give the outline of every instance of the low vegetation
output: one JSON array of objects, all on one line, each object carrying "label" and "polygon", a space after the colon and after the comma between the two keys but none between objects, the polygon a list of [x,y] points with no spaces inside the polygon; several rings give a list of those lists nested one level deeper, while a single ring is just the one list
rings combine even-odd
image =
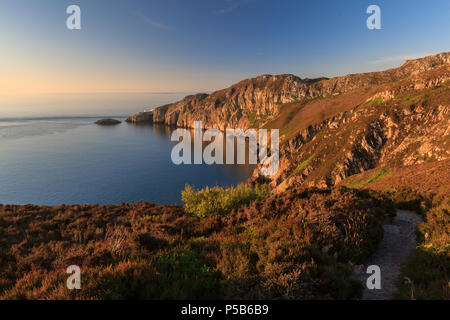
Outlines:
[{"label": "low vegetation", "polygon": [[184,191],[182,191],[182,200],[185,205],[185,211],[189,214],[202,218],[215,214],[220,215],[224,215],[230,212],[231,210],[240,208],[243,204],[248,204],[253,201],[267,198],[271,192],[267,185],[256,185],[254,188],[245,184],[241,184],[236,187],[223,188],[218,186],[212,188],[208,187],[200,190],[196,190],[191,186],[187,185]]},{"label": "low vegetation", "polygon": [[382,97],[378,97],[367,101],[359,106],[358,109],[362,109],[360,108],[375,106],[381,104],[383,102],[383,98]]},{"label": "low vegetation", "polygon": [[351,185],[370,190],[376,190],[382,193],[393,201],[398,209],[414,211],[422,216],[424,221],[419,225],[416,233],[417,241],[417,246],[411,257],[406,261],[401,270],[401,275],[398,281],[398,291],[394,297],[398,299],[427,299],[450,300],[450,208],[449,187],[450,161],[431,162],[402,168],[389,168],[389,174],[380,175],[381,170],[373,170],[348,179]]},{"label": "low vegetation", "polygon": [[314,157],[314,155],[311,156],[306,160],[302,162],[302,163],[297,166],[296,171],[298,173],[302,173],[302,172],[309,164]]},{"label": "low vegetation", "polygon": [[[181,206],[164,206],[147,203],[123,204],[119,206],[79,205],[49,207],[0,205],[0,299],[219,299],[223,298],[294,299],[349,299],[361,297],[362,284],[351,278],[352,271],[348,262],[360,263],[375,251],[383,235],[381,223],[387,212],[393,213],[392,201],[371,191],[336,188],[332,189],[291,190],[285,193],[254,200],[237,208],[230,207],[229,213],[205,214],[192,208],[189,215]],[[71,265],[80,265],[82,273],[82,290],[68,290],[66,268]],[[191,196],[203,194],[212,195],[211,191],[190,191]],[[228,195],[237,194],[235,189],[220,191]]]},{"label": "low vegetation", "polygon": [[396,100],[400,102],[401,105],[408,107],[416,105],[422,105],[426,104],[437,105],[445,101],[448,101],[449,93],[449,86],[444,84],[433,88],[429,88],[421,90],[413,90],[402,92],[396,96]]},{"label": "low vegetation", "polygon": [[401,192],[395,193],[394,198],[400,208],[413,209],[418,213],[423,215],[424,222],[418,226],[417,235],[417,247],[413,254],[402,267],[402,275],[399,280],[396,298],[401,299],[429,299],[450,300],[450,198],[441,195],[435,196],[432,195],[424,196],[408,189]]},{"label": "low vegetation", "polygon": [[369,178],[366,180],[360,180],[356,182],[352,181],[353,182],[349,184],[348,187],[353,188],[360,188],[365,186],[380,179],[381,179],[388,174],[389,170],[390,169],[384,168],[382,168]]},{"label": "low vegetation", "polygon": [[250,124],[251,128],[260,128],[263,124],[267,122],[270,117],[273,116],[271,113],[261,114],[256,113],[258,112],[250,112],[248,115],[248,120]]}]

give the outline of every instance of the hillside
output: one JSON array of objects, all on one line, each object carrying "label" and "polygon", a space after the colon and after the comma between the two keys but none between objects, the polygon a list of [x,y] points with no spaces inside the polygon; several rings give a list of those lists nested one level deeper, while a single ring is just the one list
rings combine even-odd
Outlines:
[{"label": "hillside", "polygon": [[[398,289],[394,297],[398,299],[450,299],[450,253],[450,193],[450,160],[442,161],[428,161],[422,164],[403,167],[391,167],[377,168],[348,178],[338,183],[347,187],[368,190],[375,190],[382,193],[393,200],[397,208],[417,212],[423,222],[418,225],[416,232],[416,240],[410,248],[414,248],[412,253],[401,266],[401,274],[397,280],[396,285]],[[408,232],[403,238],[397,239],[391,248],[384,248],[390,251],[400,250],[398,256],[402,255],[411,240],[412,233]],[[398,228],[389,230],[397,230],[406,225],[403,221]]]},{"label": "hillside", "polygon": [[189,96],[178,102],[157,108],[152,111],[131,116],[127,121],[137,123],[149,121],[182,127],[192,127],[194,120],[202,120],[205,128],[245,128],[254,127],[279,129],[281,134],[280,169],[277,175],[268,180],[258,176],[260,171],[256,170],[252,182],[268,182],[281,191],[291,186],[309,186],[330,187],[348,177],[380,166],[389,165],[403,166],[417,164],[432,160],[444,160],[450,157],[449,135],[450,119],[450,52],[414,60],[406,61],[399,67],[380,72],[349,75],[330,79],[301,79],[293,75],[263,76],[242,81],[226,89],[212,93]]},{"label": "hillside", "polygon": [[[404,62],[400,67],[380,72],[351,75],[329,79],[301,79],[292,75],[265,76],[244,80],[222,91],[185,97],[181,101],[131,116],[127,121],[134,123],[152,122],[191,128],[194,120],[202,120],[205,128],[258,128],[281,129],[280,169],[274,177],[262,178],[257,169],[248,184],[227,188],[214,187],[200,190],[187,186],[181,195],[185,206],[167,206],[148,203],[113,205],[64,205],[55,207],[0,205],[0,299],[357,299],[362,297],[363,285],[353,277],[356,268],[380,254],[380,249],[390,250],[398,235],[397,229],[405,213],[395,217],[396,209],[415,211],[421,223],[417,231],[417,242],[413,235],[414,223],[402,233],[413,255],[407,258],[401,243],[394,249],[405,254],[396,263],[395,284],[392,278],[390,294],[402,299],[449,299],[450,240],[450,52]],[[83,290],[66,290],[66,267],[73,264],[80,265],[83,276]]]},{"label": "hillside", "polygon": [[[261,177],[257,168],[250,180],[251,184],[269,183],[279,195],[289,194],[300,188],[328,188],[339,185],[371,192],[376,191],[391,199],[397,208],[414,211],[423,217],[410,219],[408,212],[403,212],[393,221],[385,221],[383,228],[387,230],[380,249],[371,257],[388,265],[396,282],[389,281],[390,291],[396,299],[450,299],[449,283],[450,275],[450,182],[450,52],[414,60],[406,61],[399,67],[380,72],[351,75],[329,79],[301,79],[292,75],[263,76],[243,81],[226,89],[207,95],[186,97],[183,101],[156,109],[154,115],[147,115],[147,120],[190,128],[193,120],[201,120],[209,127],[224,129],[230,127],[279,129],[281,134],[280,169],[274,177]],[[386,257],[396,253],[403,253],[402,259],[391,260],[386,264]],[[129,118],[129,122],[140,122],[142,114]],[[417,239],[411,232],[419,220],[424,221],[417,226]]]},{"label": "hillside", "polygon": [[[328,186],[335,185],[347,177],[378,167],[389,166],[405,166],[427,162],[450,159],[450,91],[447,83],[435,87],[418,90],[406,90],[387,98],[376,95],[349,110],[315,124],[309,126],[291,139],[287,139],[281,148],[280,169],[277,175],[271,178],[270,182],[281,190],[291,185]],[[307,120],[307,112],[312,113],[332,101],[318,105],[305,105],[299,112]],[[340,105],[338,100],[334,106]]]},{"label": "hillside", "polygon": [[[348,75],[334,78],[302,79],[293,75],[264,75],[254,78],[244,80],[226,89],[220,90],[210,94],[198,94],[186,97],[178,102],[159,107],[151,111],[138,113],[130,117],[128,121],[133,123],[148,122],[163,123],[180,127],[193,127],[194,120],[202,120],[205,128],[218,128],[223,130],[227,128],[246,128],[263,123],[278,116],[282,104],[294,102],[312,98],[333,96],[357,90],[361,99],[350,100],[346,107],[337,109],[334,111],[344,111],[363,102],[369,97],[381,89],[383,85],[408,79],[414,87],[425,87],[439,84],[450,79],[450,52],[415,60],[407,61],[400,67],[381,72]],[[405,82],[402,86],[409,85]]]},{"label": "hillside", "polygon": [[423,195],[427,195],[431,194],[441,196],[445,196],[450,194],[450,160],[444,160],[442,161],[429,161],[418,165],[414,165],[403,167],[394,167],[376,168],[360,174],[352,176],[340,182],[339,185],[375,190],[382,192],[389,192],[408,188],[411,192]]},{"label": "hillside", "polygon": [[[353,299],[361,296],[362,284],[351,278],[352,271],[349,262],[360,263],[373,253],[382,237],[381,221],[393,212],[392,204],[387,198],[364,191],[337,188],[324,190],[297,190],[256,201],[220,215],[214,214],[204,217],[186,214],[183,207],[154,205],[149,203],[125,204],[119,206],[77,205],[50,207],[0,205],[0,299],[265,299]],[[82,273],[82,290],[71,290],[66,289],[66,267],[74,264],[80,266]]]}]

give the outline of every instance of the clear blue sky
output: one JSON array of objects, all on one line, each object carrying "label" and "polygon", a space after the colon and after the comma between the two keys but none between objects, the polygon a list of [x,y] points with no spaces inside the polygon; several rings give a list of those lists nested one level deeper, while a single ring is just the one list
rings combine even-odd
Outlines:
[{"label": "clear blue sky", "polygon": [[[336,76],[351,73],[380,70],[399,65],[402,60],[450,50],[450,0],[392,0],[388,1],[342,0],[164,0],[0,0],[0,15],[0,92],[6,93],[37,92],[78,92],[209,91],[222,88],[242,79],[262,74],[292,73],[302,77]],[[66,7],[71,4],[80,5],[82,13],[82,31],[71,31],[66,28]],[[367,30],[366,25],[366,8],[371,4],[380,5],[382,15],[382,30]]]}]

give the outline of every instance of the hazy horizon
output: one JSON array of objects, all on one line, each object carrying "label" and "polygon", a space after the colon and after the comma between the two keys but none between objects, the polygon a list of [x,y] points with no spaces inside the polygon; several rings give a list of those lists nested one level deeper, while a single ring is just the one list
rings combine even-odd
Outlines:
[{"label": "hazy horizon", "polygon": [[232,86],[242,80],[253,78],[265,75],[277,75],[290,74],[298,77],[302,79],[315,79],[326,78],[330,79],[355,74],[360,74],[376,72],[382,72],[394,68],[399,68],[406,60],[413,60],[448,52],[448,51],[431,52],[423,55],[406,56],[396,64],[389,67],[376,69],[369,71],[357,71],[350,73],[350,72],[339,74],[324,76],[326,75],[318,75],[314,77],[303,77],[293,73],[274,73],[272,74],[262,73],[250,76],[246,78],[241,78],[233,82],[220,87],[214,88],[209,90],[177,91],[87,91],[69,92],[71,91],[63,92],[51,92],[53,91],[44,92],[11,93],[6,93],[0,92],[0,96],[30,96],[37,95],[35,96],[50,95],[73,95],[84,94],[88,95],[109,94],[162,94],[160,95],[169,94],[185,94],[187,95],[201,93],[205,93],[209,94]]},{"label": "hazy horizon", "polygon": [[[211,93],[228,87],[244,79],[240,79],[232,83],[228,84],[223,87],[208,91],[196,90],[198,91],[148,92],[80,92],[52,92],[30,93],[0,93],[0,120],[28,118],[51,117],[100,117],[104,116],[117,117],[126,117],[137,112],[147,109],[178,101],[188,95],[200,93]],[[336,75],[330,78],[348,75],[350,73],[346,73],[341,75]],[[405,57],[404,61],[415,58],[416,57]],[[373,70],[373,72],[385,71],[386,69]],[[399,67],[401,63],[392,67],[394,68]],[[65,109],[61,107],[72,107],[69,109]]]},{"label": "hazy horizon", "polygon": [[76,117],[80,116],[107,117],[125,117],[140,111],[159,106],[179,100],[189,93],[44,93],[40,94],[20,94],[0,95],[0,119],[34,118],[45,117]]}]

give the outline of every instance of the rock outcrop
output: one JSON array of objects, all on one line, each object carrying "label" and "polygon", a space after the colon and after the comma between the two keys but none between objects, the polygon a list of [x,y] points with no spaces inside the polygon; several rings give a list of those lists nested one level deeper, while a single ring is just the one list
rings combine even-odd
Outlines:
[{"label": "rock outcrop", "polygon": [[195,121],[201,120],[204,128],[217,128],[223,130],[230,128],[275,128],[280,130],[281,139],[280,152],[280,167],[278,173],[268,179],[259,175],[259,169],[255,170],[251,182],[267,182],[279,190],[299,185],[306,186],[328,187],[337,184],[350,176],[378,167],[406,166],[430,161],[450,159],[450,52],[408,61],[399,67],[379,72],[350,75],[328,79],[302,79],[293,75],[266,75],[242,81],[226,89],[212,93],[187,96],[181,101],[131,116],[127,121],[135,123],[144,122],[162,123],[172,126],[192,128]]},{"label": "rock outcrop", "polygon": [[98,125],[116,125],[121,123],[121,121],[114,119],[101,119],[95,122]]},{"label": "rock outcrop", "polygon": [[289,103],[307,98],[337,95],[354,90],[387,84],[407,78],[413,80],[415,86],[426,87],[428,82],[433,81],[438,82],[450,77],[449,73],[443,74],[441,79],[434,77],[428,80],[421,78],[421,73],[450,63],[450,51],[421,59],[406,61],[401,67],[379,72],[356,74],[333,78],[303,79],[290,74],[278,75],[264,75],[254,78],[244,80],[228,88],[209,94],[202,94],[190,95],[177,102],[159,107],[151,111],[138,113],[128,118],[126,122],[137,123],[147,122],[160,123],[178,127],[193,128],[195,121],[203,121],[203,128],[215,128],[223,130],[227,128],[243,128],[256,127],[276,117],[282,104]]},{"label": "rock outcrop", "polygon": [[[383,103],[362,108],[358,107],[317,124],[309,127],[285,142],[280,149],[280,168],[277,174],[263,180],[282,191],[289,187],[304,185],[308,186],[327,187],[335,185],[350,176],[376,168],[391,167],[401,167],[420,164],[429,161],[440,161],[450,159],[450,89],[446,88],[442,90],[438,88],[429,93],[441,91],[439,98],[446,99],[447,104],[439,104],[420,102],[416,105],[404,105],[396,100],[389,103]],[[262,179],[256,169],[252,180],[256,182]]]}]

